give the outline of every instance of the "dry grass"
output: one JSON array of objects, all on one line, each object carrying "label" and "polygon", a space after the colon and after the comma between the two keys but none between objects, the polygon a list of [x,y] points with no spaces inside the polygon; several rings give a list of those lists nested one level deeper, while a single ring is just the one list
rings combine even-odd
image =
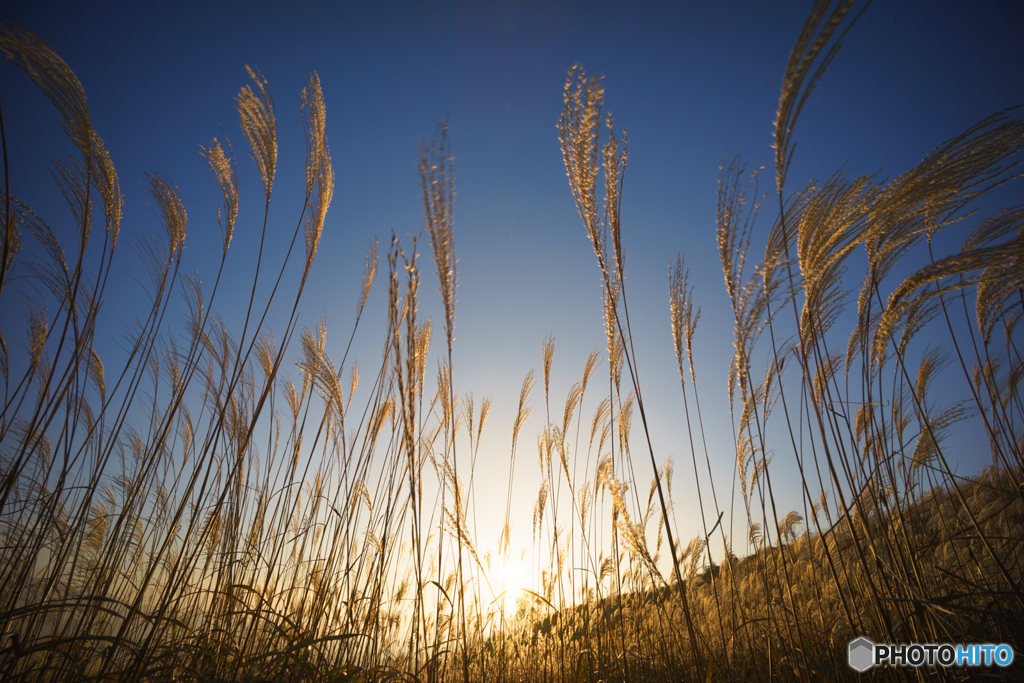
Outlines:
[{"label": "dry grass", "polygon": [[[139,249],[149,271],[152,305],[132,330],[124,365],[108,368],[95,349],[96,323],[119,238],[122,201],[118,176],[90,120],[83,89],[65,63],[31,33],[6,18],[0,24],[0,47],[45,93],[62,117],[72,152],[54,168],[76,232],[67,245],[38,216],[6,192],[0,296],[17,277],[36,287],[24,303],[25,342],[0,341],[5,403],[0,418],[0,678],[7,680],[297,680],[700,681],[853,679],[845,659],[848,640],[861,634],[882,642],[1006,642],[1020,650],[1024,548],[1024,410],[1018,324],[1024,309],[1024,214],[1016,207],[981,220],[956,253],[935,254],[932,241],[988,190],[1017,177],[1024,125],[1006,111],[977,124],[892,181],[842,174],[793,192],[787,185],[799,115],[860,11],[852,2],[817,2],[787,64],[776,126],[775,197],[762,195],[738,158],[722,167],[716,237],[735,322],[734,355],[727,376],[735,449],[745,558],[735,554],[722,482],[697,490],[704,535],[683,543],[672,521],[672,462],[656,463],[634,359],[620,218],[627,140],[602,113],[603,86],[576,66],[568,74],[559,131],[569,184],[601,273],[607,351],[590,355],[560,408],[550,391],[555,339],[541,344],[545,426],[535,439],[543,482],[533,505],[534,589],[510,606],[500,596],[499,566],[511,557],[512,480],[538,383],[532,371],[524,379],[511,432],[505,523],[496,553],[480,552],[471,525],[474,468],[492,400],[457,394],[453,353],[457,282],[453,214],[454,170],[444,122],[419,154],[426,229],[443,304],[445,341],[433,385],[428,378],[432,323],[419,317],[419,239],[386,248],[388,325],[379,366],[370,374],[328,354],[327,326],[298,330],[297,307],[315,258],[334,187],[324,97],[315,73],[302,93],[306,137],[305,200],[286,254],[276,261],[262,250],[277,164],[277,123],[267,81],[254,69],[236,99],[242,130],[264,186],[263,233],[244,325],[236,337],[214,313],[221,271],[208,294],[180,270],[188,214],[171,180],[147,175],[148,191],[165,228]],[[710,470],[693,345],[700,316],[681,256],[669,274],[669,308],[693,467]],[[973,478],[955,476],[943,440],[951,428],[968,419],[985,429],[994,464]],[[201,150],[222,192],[222,269],[240,209],[233,150],[215,139]],[[772,458],[796,461],[803,499],[787,512],[772,486]],[[377,276],[378,246],[367,254],[352,336]],[[165,315],[173,292],[184,293],[189,313],[183,330],[171,329]],[[752,252],[757,217],[778,199],[761,259]],[[288,296],[289,317],[276,337],[264,328],[273,300]],[[961,678],[961,669],[890,669],[893,678]],[[939,395],[936,377],[963,373],[965,396]],[[633,447],[647,451],[654,476],[648,487],[634,474]],[[267,302],[255,298],[261,277],[274,283]],[[863,262],[854,298],[847,271]],[[286,295],[291,260],[302,274]],[[895,281],[896,265],[912,267],[910,276]],[[282,369],[295,356],[296,379]]]}]

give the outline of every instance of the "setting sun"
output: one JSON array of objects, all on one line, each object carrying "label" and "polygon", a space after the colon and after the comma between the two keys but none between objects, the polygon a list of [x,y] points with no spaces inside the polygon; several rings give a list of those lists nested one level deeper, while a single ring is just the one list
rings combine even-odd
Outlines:
[{"label": "setting sun", "polygon": [[500,603],[507,619],[515,613],[517,601],[524,588],[528,588],[526,582],[528,578],[529,569],[523,561],[526,552],[523,550],[518,561],[514,555],[505,560],[499,560],[495,568],[495,581],[493,585],[496,600],[500,597]]}]

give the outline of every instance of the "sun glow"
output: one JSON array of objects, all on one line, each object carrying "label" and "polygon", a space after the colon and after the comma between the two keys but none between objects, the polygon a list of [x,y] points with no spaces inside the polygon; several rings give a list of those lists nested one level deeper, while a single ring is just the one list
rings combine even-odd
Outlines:
[{"label": "sun glow", "polygon": [[515,610],[517,601],[527,580],[527,568],[521,560],[514,557],[509,557],[498,562],[494,569],[492,586],[495,592],[495,604],[500,603],[505,615],[510,616]]}]

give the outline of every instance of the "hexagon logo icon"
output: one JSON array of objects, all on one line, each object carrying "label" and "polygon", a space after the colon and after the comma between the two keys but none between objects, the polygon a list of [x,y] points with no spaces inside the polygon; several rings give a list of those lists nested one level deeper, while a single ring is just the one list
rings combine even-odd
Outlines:
[{"label": "hexagon logo icon", "polygon": [[857,671],[862,673],[872,667],[874,663],[873,650],[874,652],[874,643],[863,636],[849,643],[848,650],[848,660],[849,666]]}]

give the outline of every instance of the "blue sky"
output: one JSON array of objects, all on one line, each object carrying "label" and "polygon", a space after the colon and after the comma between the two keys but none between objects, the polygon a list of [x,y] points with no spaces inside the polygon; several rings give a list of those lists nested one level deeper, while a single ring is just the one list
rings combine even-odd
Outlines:
[{"label": "blue sky", "polygon": [[[459,269],[455,384],[495,400],[476,477],[479,491],[504,499],[509,437],[522,377],[540,364],[541,342],[548,333],[557,339],[551,400],[558,408],[591,349],[604,349],[598,270],[566,181],[556,130],[566,72],[574,62],[605,79],[605,108],[630,135],[622,218],[630,311],[656,455],[676,459],[676,500],[684,500],[693,487],[668,320],[667,273],[674,254],[685,251],[702,316],[695,345],[716,484],[728,489],[734,468],[725,390],[732,328],[714,242],[717,177],[722,160],[740,153],[751,169],[772,164],[772,129],[785,63],[810,4],[802,2],[627,3],[544,0],[462,2],[92,3],[6,2],[4,11],[48,42],[79,77],[89,98],[94,126],[105,141],[126,192],[124,231],[127,240],[157,225],[139,178],[145,170],[165,172],[179,187],[190,216],[184,261],[210,279],[218,263],[217,188],[197,148],[226,133],[239,159],[243,205],[218,310],[232,327],[242,322],[236,307],[251,277],[262,191],[238,128],[233,96],[246,81],[245,64],[257,66],[268,79],[278,113],[280,161],[271,227],[289,235],[298,215],[304,153],[298,94],[311,70],[320,73],[336,176],[335,196],[301,312],[301,323],[312,327],[322,315],[329,319],[334,358],[348,340],[367,241],[417,234],[423,223],[417,172],[419,138],[429,138],[439,118],[448,117],[456,174],[455,236]],[[845,166],[852,172],[895,177],[938,145],[988,115],[1024,101],[1024,7],[1012,2],[878,2],[869,8],[812,98],[797,129],[798,151],[790,177],[793,188]],[[11,161],[11,190],[60,229],[47,163],[64,148],[57,118],[26,78],[7,63],[0,66],[0,88]],[[130,249],[121,248],[115,267],[119,284],[106,301],[108,356],[116,356],[118,332],[147,301],[132,279],[142,272]],[[542,426],[543,394],[537,389],[521,448],[515,490],[524,512],[518,524],[525,534],[538,483],[533,436]],[[379,279],[353,352],[365,373],[379,360],[386,292]],[[430,262],[424,260],[422,315],[442,319]],[[952,455],[966,473],[977,470],[988,457],[981,447],[980,456]],[[684,540],[698,533],[692,509],[679,505]],[[1019,202],[1020,189],[1006,188],[992,199],[1000,208]],[[760,188],[773,191],[773,174],[764,173]],[[762,220],[755,247],[761,246],[769,221]],[[649,467],[638,484],[646,491]]]}]

